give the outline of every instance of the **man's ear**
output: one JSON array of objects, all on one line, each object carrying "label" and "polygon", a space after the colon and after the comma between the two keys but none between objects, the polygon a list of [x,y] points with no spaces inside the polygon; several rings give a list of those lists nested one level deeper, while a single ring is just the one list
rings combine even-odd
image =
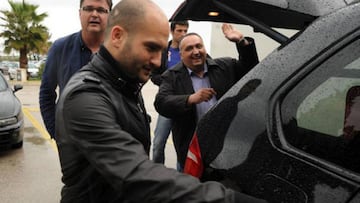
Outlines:
[{"label": "man's ear", "polygon": [[125,37],[126,37],[126,31],[120,26],[114,26],[111,31],[111,41],[113,42],[114,46],[119,47],[122,43],[123,42]]}]

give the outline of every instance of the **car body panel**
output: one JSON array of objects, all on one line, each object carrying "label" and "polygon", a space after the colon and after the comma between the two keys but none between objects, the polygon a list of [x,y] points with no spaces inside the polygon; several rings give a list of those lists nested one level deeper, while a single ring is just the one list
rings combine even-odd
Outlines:
[{"label": "car body panel", "polygon": [[[254,196],[266,199],[270,202],[346,202],[359,200],[360,174],[308,153],[293,146],[287,140],[287,133],[283,126],[291,125],[282,118],[292,109],[282,109],[283,101],[295,86],[316,72],[318,68],[335,56],[345,48],[357,50],[360,36],[360,2],[346,7],[333,9],[332,12],[325,12],[315,20],[277,49],[272,52],[226,93],[219,101],[199,122],[197,132],[202,158],[205,168],[205,177],[201,180],[215,180],[220,181],[233,188]],[[349,71],[349,75],[355,78],[360,78],[359,71]],[[353,56],[342,56],[342,58],[359,57],[360,51],[354,51]],[[319,83],[316,78],[309,81],[308,86]],[[298,100],[303,100],[306,95],[298,95]],[[194,17],[185,17],[189,20]]]},{"label": "car body panel", "polygon": [[19,101],[14,97],[10,94],[14,94],[12,92],[8,91],[0,91],[0,99],[1,97],[0,104],[0,110],[1,114],[0,115],[0,119],[2,118],[6,118],[15,115],[20,109],[18,108],[22,106],[19,105]]}]

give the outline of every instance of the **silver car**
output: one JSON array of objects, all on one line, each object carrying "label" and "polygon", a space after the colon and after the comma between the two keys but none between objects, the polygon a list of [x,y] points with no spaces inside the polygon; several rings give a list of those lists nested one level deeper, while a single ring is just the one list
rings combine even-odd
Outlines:
[{"label": "silver car", "polygon": [[24,128],[24,122],[21,102],[14,93],[19,90],[23,88],[22,85],[15,85],[13,90],[9,85],[2,74],[0,72],[0,150],[11,148],[21,148],[23,144]]}]

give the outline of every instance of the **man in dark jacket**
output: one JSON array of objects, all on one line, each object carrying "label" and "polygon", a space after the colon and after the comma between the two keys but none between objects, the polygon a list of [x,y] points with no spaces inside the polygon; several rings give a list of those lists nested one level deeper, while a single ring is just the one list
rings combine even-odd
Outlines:
[{"label": "man in dark jacket", "polygon": [[198,121],[207,110],[216,103],[219,98],[243,76],[253,67],[258,63],[258,57],[253,39],[243,37],[242,33],[236,30],[230,24],[223,24],[222,29],[226,38],[233,42],[236,42],[236,46],[239,53],[239,60],[232,58],[222,58],[212,59],[208,57],[201,37],[195,33],[189,33],[184,36],[180,42],[180,52],[182,63],[178,63],[175,67],[163,73],[162,77],[163,79],[154,103],[156,110],[161,114],[173,120],[172,133],[178,160],[181,168],[183,168],[190,143]]},{"label": "man in dark jacket", "polygon": [[122,0],[114,8],[109,17],[108,25],[105,32],[105,39],[104,44],[88,65],[84,67],[72,77],[66,86],[59,100],[56,113],[56,137],[61,167],[63,175],[62,180],[64,184],[61,194],[61,202],[91,203],[102,202],[121,202],[125,203],[166,202],[255,202],[260,200],[226,188],[219,183],[214,182],[202,183],[192,177],[167,168],[161,164],[157,164],[149,160],[150,140],[150,134],[149,119],[145,110],[141,90],[142,85],[147,82],[153,69],[160,66],[161,53],[166,47],[169,34],[167,18],[158,6],[150,0]]},{"label": "man in dark jacket", "polygon": [[[160,68],[152,70],[151,79],[154,84],[160,86],[161,82],[161,74],[167,70],[167,69],[171,68],[179,62],[180,62],[179,45],[180,39],[187,33],[189,25],[188,21],[173,21],[170,25],[170,33],[172,37],[172,41],[169,41],[167,49],[163,51],[161,60],[161,64]],[[165,159],[165,154],[164,152],[167,140],[171,131],[172,122],[171,120],[159,114],[157,120],[154,132],[153,147],[152,145],[153,153],[153,158],[152,160],[156,163],[163,163],[164,165]]]},{"label": "man in dark jacket", "polygon": [[54,138],[55,130],[55,114],[56,104],[58,97],[57,93],[61,94],[64,87],[72,75],[91,60],[92,55],[99,50],[100,46],[103,42],[108,15],[112,7],[112,0],[80,0],[80,5],[79,14],[81,26],[81,31],[69,35],[56,40],[49,50],[42,78],[39,95],[39,101],[41,114],[46,128],[51,138]]}]

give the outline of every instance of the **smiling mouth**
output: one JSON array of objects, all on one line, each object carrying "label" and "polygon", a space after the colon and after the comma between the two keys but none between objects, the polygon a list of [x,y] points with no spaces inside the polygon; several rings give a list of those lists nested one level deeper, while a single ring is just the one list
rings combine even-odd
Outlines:
[{"label": "smiling mouth", "polygon": [[201,58],[199,57],[191,59],[194,61],[201,61]]},{"label": "smiling mouth", "polygon": [[198,54],[194,55],[192,57],[193,60],[198,60],[202,59],[202,56]]},{"label": "smiling mouth", "polygon": [[94,21],[90,21],[89,24],[94,24],[99,25],[100,23],[101,22]]}]

